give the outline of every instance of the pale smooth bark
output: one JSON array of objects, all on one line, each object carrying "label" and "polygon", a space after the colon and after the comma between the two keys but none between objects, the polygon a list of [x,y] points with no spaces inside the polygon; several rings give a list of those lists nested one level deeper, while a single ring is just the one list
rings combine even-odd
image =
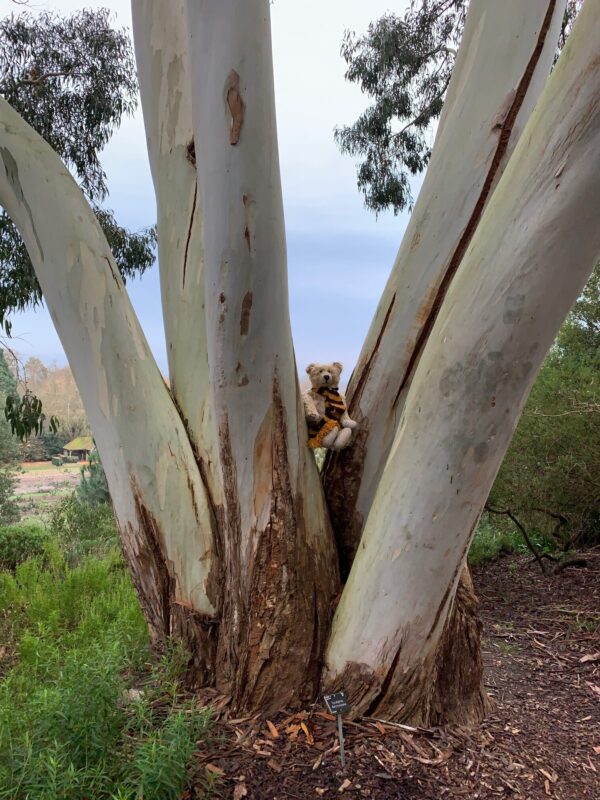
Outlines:
[{"label": "pale smooth bark", "polygon": [[428,720],[437,664],[438,645],[477,520],[506,450],[531,385],[559,327],[594,266],[600,246],[598,211],[600,202],[600,0],[587,0],[565,49],[495,191],[446,296],[411,383],[393,447],[365,527],[365,532],[335,617],[327,655],[328,683],[348,688],[358,711],[370,710],[388,716]]},{"label": "pale smooth bark", "polygon": [[350,415],[360,423],[353,446],[332,458],[326,468],[325,485],[332,521],[345,566],[349,570],[393,441],[410,380],[441,304],[486,205],[546,81],[553,59],[566,0],[504,0],[500,2],[473,0],[469,7],[465,29],[443,109],[428,169],[389,279],[348,388],[347,398]]},{"label": "pale smooth bark", "polygon": [[235,701],[249,707],[278,708],[315,693],[319,680],[320,654],[329,624],[333,597],[337,589],[337,560],[315,462],[306,445],[306,432],[299,395],[289,320],[285,238],[274,102],[269,0],[189,0],[187,6],[199,196],[204,216],[204,256],[208,359],[220,453],[224,499],[219,546],[223,557],[223,605],[220,611],[219,686],[232,693]]},{"label": "pale smooth bark", "polygon": [[194,447],[197,460],[214,507],[223,504],[214,422],[210,395],[205,319],[201,204],[197,188],[191,102],[191,88],[188,52],[187,23],[183,0],[131,0],[136,58],[150,165],[155,189],[160,277],[171,393],[175,399]]},{"label": "pale smooth bark", "polygon": [[211,618],[215,609],[208,591],[212,565],[211,521],[206,495],[186,432],[136,318],[109,247],[95,217],[78,186],[53,150],[4,100],[0,99],[0,202],[19,229],[32,260],[47,305],[76,379],[104,466],[124,546],[151,628],[158,639],[184,627],[197,628],[196,636],[202,638],[204,621]]}]

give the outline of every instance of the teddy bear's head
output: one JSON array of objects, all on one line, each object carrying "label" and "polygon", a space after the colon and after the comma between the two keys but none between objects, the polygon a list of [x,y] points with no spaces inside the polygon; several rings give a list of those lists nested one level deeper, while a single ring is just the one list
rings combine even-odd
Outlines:
[{"label": "teddy bear's head", "polygon": [[330,364],[310,364],[306,367],[306,371],[309,376],[313,388],[317,389],[323,387],[330,387],[334,388],[338,387],[341,373],[343,369],[343,365],[339,362],[335,362]]}]

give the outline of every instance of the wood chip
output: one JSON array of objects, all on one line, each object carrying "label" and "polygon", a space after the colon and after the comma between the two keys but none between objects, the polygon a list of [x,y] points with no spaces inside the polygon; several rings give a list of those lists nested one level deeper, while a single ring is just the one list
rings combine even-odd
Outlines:
[{"label": "wood chip", "polygon": [[351,782],[349,779],[345,779],[337,791],[341,793],[345,791],[351,786]]},{"label": "wood chip", "polygon": [[558,779],[558,776],[554,770],[548,771],[542,768],[539,769],[540,773],[546,778],[553,783],[556,783]]},{"label": "wood chip", "polygon": [[308,728],[304,722],[301,722],[301,727],[304,733],[309,744],[314,744],[314,739]]},{"label": "wood chip", "polygon": [[579,663],[591,663],[600,661],[600,652],[594,653],[585,655],[579,659]]},{"label": "wood chip", "polygon": [[233,800],[242,800],[240,799],[248,796],[248,791],[245,783],[238,783],[235,788],[233,794]]},{"label": "wood chip", "polygon": [[273,738],[277,738],[279,737],[279,733],[277,728],[271,721],[267,719],[266,722],[268,728],[270,733]]},{"label": "wood chip", "polygon": [[274,759],[270,759],[267,763],[268,766],[276,772],[280,774],[282,770],[282,766]]},{"label": "wood chip", "polygon": [[209,763],[205,765],[205,769],[211,773],[220,776],[224,775],[224,770],[217,766],[211,763]]}]

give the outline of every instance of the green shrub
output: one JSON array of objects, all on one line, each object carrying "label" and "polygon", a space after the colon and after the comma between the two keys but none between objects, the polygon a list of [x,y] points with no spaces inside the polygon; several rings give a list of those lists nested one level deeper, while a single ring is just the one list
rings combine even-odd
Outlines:
[{"label": "green shrub", "polygon": [[92,505],[106,504],[110,502],[110,496],[104,470],[97,451],[93,451],[90,455],[88,464],[83,467],[81,471],[81,479],[80,484],[77,490],[77,495],[80,501],[85,504]]},{"label": "green shrub", "polygon": [[529,531],[539,531],[563,548],[567,548],[575,542],[593,544],[600,541],[600,525],[596,522],[600,500],[600,491],[597,478],[600,468],[600,270],[599,263],[563,326],[535,382],[512,441],[490,495],[490,505],[502,508],[510,508]]},{"label": "green shrub", "polygon": [[52,465],[59,467],[63,465],[64,463],[64,458],[61,456],[56,455],[52,457],[51,461]]},{"label": "green shrub", "polygon": [[[473,566],[481,565],[502,555],[515,553],[520,554],[530,553],[522,534],[508,518],[484,514],[479,522],[468,556],[469,564]],[[541,532],[533,531],[528,534],[531,541],[536,550],[541,553],[548,553],[556,549],[555,543]]]},{"label": "green shrub", "polygon": [[17,482],[17,474],[15,469],[6,468],[0,470],[0,525],[8,525],[18,521],[21,513],[17,502],[14,497],[14,493]]},{"label": "green shrub", "polygon": [[30,522],[0,527],[0,569],[14,571],[18,565],[30,558],[43,555],[51,534],[40,523]]},{"label": "green shrub", "polygon": [[[181,660],[176,649],[149,673],[147,665],[151,657],[148,632],[129,576],[115,551],[101,558],[91,557],[71,569],[55,548],[45,567],[36,559],[19,565],[15,574],[0,573],[0,637],[8,651],[3,663],[9,665],[0,683],[0,800],[116,800],[177,800],[185,789],[188,765],[198,738],[205,734],[210,719],[207,712],[179,699],[182,693],[175,673]],[[128,688],[142,684],[142,691],[131,697]]]},{"label": "green shrub", "polygon": [[91,553],[99,554],[107,552],[118,544],[118,534],[113,510],[111,504],[100,504],[92,505],[81,502],[76,494],[72,494],[61,501],[55,506],[51,514],[50,523],[50,529],[65,552],[67,559],[72,562],[78,560],[82,557]]}]

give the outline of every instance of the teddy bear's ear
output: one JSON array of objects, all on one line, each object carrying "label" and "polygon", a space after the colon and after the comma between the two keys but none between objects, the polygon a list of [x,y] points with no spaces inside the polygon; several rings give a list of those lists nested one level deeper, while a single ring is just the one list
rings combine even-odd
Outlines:
[{"label": "teddy bear's ear", "polygon": [[334,362],[333,366],[337,367],[341,373],[343,370],[343,364],[339,362]]},{"label": "teddy bear's ear", "polygon": [[306,373],[310,374],[313,369],[315,366],[315,364],[313,362],[306,367]]}]

